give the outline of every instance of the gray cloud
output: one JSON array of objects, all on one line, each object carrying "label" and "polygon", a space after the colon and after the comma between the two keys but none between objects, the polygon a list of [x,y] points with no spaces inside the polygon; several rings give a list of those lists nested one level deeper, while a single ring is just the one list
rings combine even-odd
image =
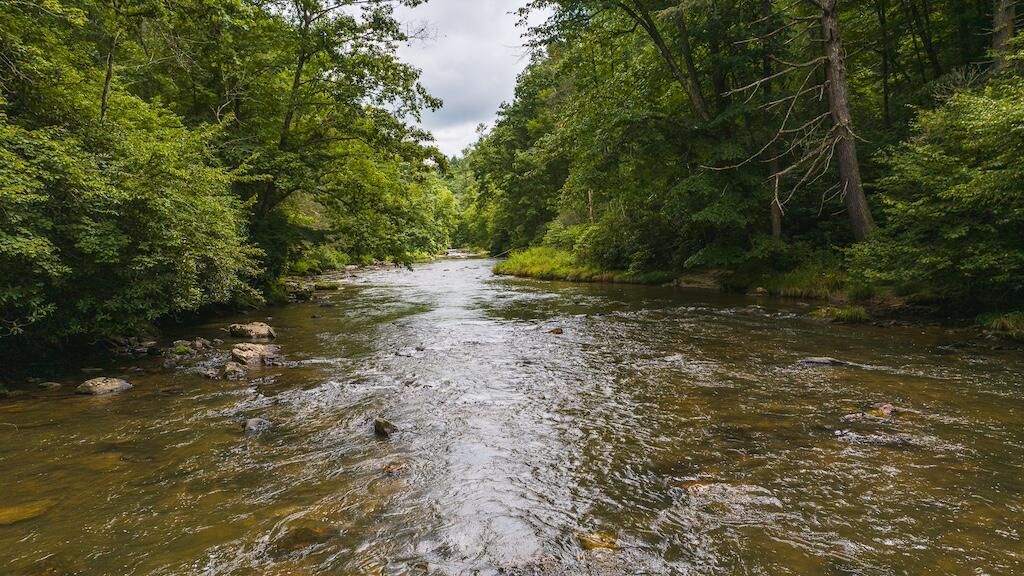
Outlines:
[{"label": "gray cloud", "polygon": [[527,50],[523,46],[523,29],[516,26],[518,18],[513,12],[524,4],[526,0],[431,0],[426,4],[413,9],[402,7],[396,10],[399,19],[412,29],[426,27],[429,38],[400,48],[401,59],[423,70],[422,82],[432,94],[443,99],[446,104],[440,111],[424,114],[423,125],[433,132],[438,146],[447,155],[456,155],[476,139],[475,129],[478,124],[492,122],[499,104],[513,97],[516,77],[528,62]]}]

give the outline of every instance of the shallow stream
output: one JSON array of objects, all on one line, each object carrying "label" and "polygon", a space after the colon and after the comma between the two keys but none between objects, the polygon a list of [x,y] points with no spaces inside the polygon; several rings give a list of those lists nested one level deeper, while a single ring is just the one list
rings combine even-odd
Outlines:
[{"label": "shallow stream", "polygon": [[[1024,353],[968,344],[942,328],[829,325],[805,319],[808,308],[798,303],[655,287],[549,283],[494,277],[491,260],[446,260],[406,270],[375,270],[348,277],[329,300],[214,320],[168,336],[226,339],[210,363],[224,358],[233,341],[220,330],[230,322],[263,320],[275,326],[288,366],[261,368],[247,383],[204,379],[195,368],[163,369],[159,358],[105,367],[103,375],[126,377],[136,389],[107,397],[77,397],[72,389],[87,376],[73,374],[62,387],[0,402],[0,574],[194,575],[414,575],[539,575],[730,574],[771,575],[1024,574]],[[241,421],[256,416],[275,424],[257,437],[243,434]],[[372,420],[383,415],[400,429],[387,440],[373,435]],[[833,356],[853,365],[805,368],[797,362],[815,356]]]}]

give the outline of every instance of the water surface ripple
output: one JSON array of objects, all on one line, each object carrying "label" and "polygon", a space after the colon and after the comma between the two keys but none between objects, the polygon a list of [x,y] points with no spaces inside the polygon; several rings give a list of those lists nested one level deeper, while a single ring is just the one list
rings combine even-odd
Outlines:
[{"label": "water surface ripple", "polygon": [[[165,371],[155,359],[144,374],[129,374],[137,389],[111,398],[75,398],[69,386],[0,404],[0,509],[43,509],[35,518],[0,526],[0,574],[324,574],[540,575],[725,574],[777,575],[1024,574],[1024,360],[1019,352],[953,346],[957,337],[941,329],[834,326],[806,320],[801,304],[664,288],[546,283],[493,277],[490,260],[463,260],[359,274],[329,296],[336,306],[305,304],[218,320],[174,336],[221,337],[224,324],[271,316],[290,367],[264,369],[256,383],[211,381],[188,369]],[[795,362],[807,356],[834,356],[862,366],[800,369]],[[276,425],[260,437],[245,437],[239,421],[263,417]],[[580,535],[601,534],[614,539],[618,550],[585,550]],[[400,430],[386,441],[373,436],[371,421],[380,414]],[[846,417],[891,402],[900,412],[890,418]],[[110,376],[125,373],[128,365],[108,367]]]}]

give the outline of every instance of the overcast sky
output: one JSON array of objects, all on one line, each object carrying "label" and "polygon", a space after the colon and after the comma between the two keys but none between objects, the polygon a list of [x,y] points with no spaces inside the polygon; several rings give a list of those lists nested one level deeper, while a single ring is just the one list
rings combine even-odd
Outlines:
[{"label": "overcast sky", "polygon": [[400,20],[411,26],[426,25],[431,37],[402,48],[400,52],[402,59],[422,70],[422,82],[432,94],[444,100],[444,107],[440,111],[424,114],[423,125],[432,132],[441,151],[449,156],[458,154],[476,139],[477,124],[493,122],[499,104],[513,97],[516,77],[528,62],[527,50],[523,46],[523,29],[516,26],[518,18],[513,12],[524,4],[526,0],[429,0],[426,4],[412,9],[402,7],[396,11]]}]

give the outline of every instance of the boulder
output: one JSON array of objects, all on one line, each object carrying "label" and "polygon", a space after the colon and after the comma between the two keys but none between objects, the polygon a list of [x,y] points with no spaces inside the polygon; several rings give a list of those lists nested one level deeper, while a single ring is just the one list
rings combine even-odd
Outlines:
[{"label": "boulder", "polygon": [[232,357],[236,362],[247,365],[269,365],[282,359],[281,351],[278,346],[247,343],[242,343],[234,346],[231,353]]},{"label": "boulder", "polygon": [[247,373],[245,366],[237,362],[227,362],[222,371],[222,374],[225,379],[235,381],[244,379],[246,377]]},{"label": "boulder", "polygon": [[313,284],[308,284],[295,281],[290,281],[285,284],[286,291],[290,299],[301,302],[306,302],[312,299],[314,294],[315,288]]},{"label": "boulder", "polygon": [[557,335],[561,335],[564,334],[564,329],[560,327],[557,327],[549,331],[549,334]]},{"label": "boulder", "polygon": [[609,535],[600,533],[581,534],[578,534],[579,542],[585,550],[607,549],[612,550],[619,549],[614,537]]},{"label": "boulder", "polygon": [[256,436],[267,430],[271,429],[273,427],[273,423],[265,419],[259,418],[252,418],[247,420],[244,425],[244,434],[251,436]]},{"label": "boulder", "polygon": [[374,419],[373,426],[374,434],[380,438],[388,438],[394,433],[398,431],[398,427],[382,417],[379,416]]},{"label": "boulder", "polygon": [[276,338],[276,333],[274,329],[266,323],[260,322],[254,322],[245,324],[234,324],[230,326],[229,331],[232,336],[253,339],[272,339]]},{"label": "boulder", "polygon": [[115,378],[103,377],[89,380],[80,385],[76,389],[76,393],[96,396],[124,392],[132,389],[133,385],[124,380]]}]

